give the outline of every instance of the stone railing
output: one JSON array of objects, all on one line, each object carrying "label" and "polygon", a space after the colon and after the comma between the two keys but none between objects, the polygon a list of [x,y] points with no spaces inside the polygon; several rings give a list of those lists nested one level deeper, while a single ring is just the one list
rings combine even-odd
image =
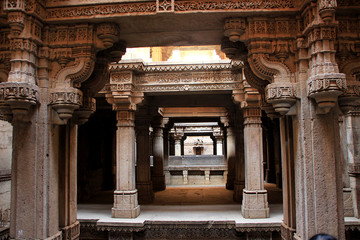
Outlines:
[{"label": "stone railing", "polygon": [[10,222],[10,209],[0,209],[0,228],[4,228],[9,226]]}]

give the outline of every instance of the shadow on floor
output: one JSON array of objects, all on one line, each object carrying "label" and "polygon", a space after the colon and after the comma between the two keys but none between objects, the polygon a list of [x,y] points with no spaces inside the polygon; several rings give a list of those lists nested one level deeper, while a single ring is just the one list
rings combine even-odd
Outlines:
[{"label": "shadow on floor", "polygon": [[[225,187],[219,186],[191,186],[193,187],[181,186],[182,187],[176,186],[177,187],[168,186],[166,190],[157,192],[155,194],[155,201],[150,205],[206,205],[229,204],[240,204],[233,200],[233,191],[225,189]],[[103,191],[80,203],[93,204],[113,204],[113,191]],[[265,183],[265,187],[268,191],[268,198],[269,204],[282,204],[282,189],[277,188],[275,184],[271,184]]]}]

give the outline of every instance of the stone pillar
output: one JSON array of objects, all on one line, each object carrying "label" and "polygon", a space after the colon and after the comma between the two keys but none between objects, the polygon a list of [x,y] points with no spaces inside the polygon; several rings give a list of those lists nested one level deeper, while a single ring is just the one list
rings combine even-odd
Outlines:
[{"label": "stone pillar", "polygon": [[227,132],[227,158],[228,171],[227,175],[227,179],[226,188],[230,190],[233,190],[234,188],[235,168],[236,154],[236,144],[235,146],[236,141],[236,137],[233,129],[231,126],[227,126],[226,130]]},{"label": "stone pillar", "polygon": [[[57,139],[58,133],[50,124],[46,100],[39,105],[41,106],[36,106],[29,118],[30,121],[24,121],[15,118],[12,122],[13,128],[13,146],[12,159],[11,210],[10,239],[56,239],[61,238],[61,231],[59,231],[58,178],[58,165],[57,156],[53,153],[57,153],[57,144],[52,141],[52,136]],[[47,96],[47,87],[41,88],[41,96]]]},{"label": "stone pillar", "polygon": [[[347,156],[346,156],[348,167],[348,172],[350,179],[350,184],[353,206],[354,214],[353,214],[356,218],[360,218],[360,107],[356,106],[342,106],[342,109],[345,115],[345,119],[344,121],[346,134],[344,139],[342,139],[346,141],[346,150]],[[358,97],[358,103],[360,103],[360,97]]]},{"label": "stone pillar", "polygon": [[181,156],[182,148],[182,139],[184,135],[183,129],[179,128],[175,128],[170,132],[174,135],[173,136],[175,143],[175,156]]},{"label": "stone pillar", "polygon": [[[294,237],[298,239],[308,239],[316,233],[324,232],[340,239],[345,239],[343,200],[342,168],[340,154],[338,114],[334,107],[342,88],[346,85],[342,74],[337,73],[338,69],[335,59],[334,44],[334,39],[329,39],[323,35],[318,38],[306,39],[300,38],[296,40],[298,45],[297,78],[299,83],[298,94],[301,100],[296,103],[297,115],[293,117],[295,156],[296,220],[296,233]],[[309,26],[311,35],[322,32],[319,25]],[[335,34],[337,29],[328,29]],[[323,89],[319,86],[329,86]],[[312,20],[311,24],[318,23]],[[317,7],[313,5],[312,11]],[[318,20],[320,16],[315,16]]]},{"label": "stone pillar", "polygon": [[151,179],[150,162],[150,141],[149,132],[150,120],[142,118],[144,119],[136,119],[136,137],[137,149],[136,147],[137,154],[136,183],[136,187],[138,191],[138,197],[139,203],[151,203],[154,199],[154,195],[152,183]]},{"label": "stone pillar", "polygon": [[236,135],[236,151],[235,170],[234,191],[234,196],[233,194],[234,201],[241,202],[242,200],[243,194],[243,190],[245,187],[245,168],[244,147],[244,133],[242,128],[242,125],[238,126],[237,125],[235,129]]},{"label": "stone pillar", "polygon": [[245,181],[245,188],[243,191],[242,214],[244,218],[269,218],[269,211],[267,197],[267,192],[264,188],[263,158],[263,139],[261,123],[261,111],[260,107],[244,108],[244,141],[245,163],[245,172],[246,176]]},{"label": "stone pillar", "polygon": [[213,134],[215,138],[216,142],[216,155],[221,156],[219,155],[223,155],[223,141],[224,137],[223,135],[223,131],[218,127],[219,128],[214,128],[213,130]]},{"label": "stone pillar", "polygon": [[77,219],[77,140],[78,126],[70,123],[66,125],[60,126],[59,150],[59,227],[61,228],[64,239],[78,239],[80,234],[80,225]]},{"label": "stone pillar", "polygon": [[114,205],[112,209],[112,217],[117,218],[136,218],[140,213],[140,207],[138,204],[138,196],[135,186],[135,139],[134,120],[135,116],[134,111],[128,110],[119,110],[116,114],[117,121],[116,142],[116,189],[114,192]]},{"label": "stone pillar", "polygon": [[152,180],[153,184],[153,188],[156,192],[157,191],[165,190],[166,186],[165,182],[164,167],[164,150],[163,133],[164,123],[162,118],[158,116],[153,122],[153,132],[154,130],[153,139],[153,157],[154,161],[153,172]]},{"label": "stone pillar", "polygon": [[280,138],[281,144],[282,175],[283,181],[282,180],[283,191],[283,220],[281,228],[281,233],[282,239],[293,239],[293,236],[296,230],[296,214],[295,210],[296,208],[295,193],[294,154],[293,132],[292,125],[292,121],[291,117],[283,116],[285,117],[280,118],[280,128],[281,134]]}]

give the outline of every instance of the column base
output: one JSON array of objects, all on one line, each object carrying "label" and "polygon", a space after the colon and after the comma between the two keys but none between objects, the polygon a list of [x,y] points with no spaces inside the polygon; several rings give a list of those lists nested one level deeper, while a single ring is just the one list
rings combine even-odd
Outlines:
[{"label": "column base", "polygon": [[156,191],[161,191],[166,189],[165,179],[165,175],[154,175],[152,176],[153,190]]},{"label": "column base", "polygon": [[140,204],[145,203],[149,203],[153,202],[154,198],[154,195],[152,182],[139,182],[135,184],[138,192],[138,201]]},{"label": "column base", "polygon": [[238,202],[242,202],[243,196],[243,191],[245,187],[245,183],[244,182],[240,182],[236,181],[234,183],[234,192],[233,197],[234,201]]},{"label": "column base", "polygon": [[138,204],[137,194],[137,190],[133,190],[131,191],[114,191],[114,206],[112,209],[112,217],[115,218],[135,218],[139,216],[140,212],[140,207]]},{"label": "column base", "polygon": [[270,214],[270,212],[268,206],[267,195],[267,191],[265,190],[245,190],[244,188],[243,192],[242,213],[243,217],[246,218],[252,218],[250,219],[259,218],[269,218]]}]

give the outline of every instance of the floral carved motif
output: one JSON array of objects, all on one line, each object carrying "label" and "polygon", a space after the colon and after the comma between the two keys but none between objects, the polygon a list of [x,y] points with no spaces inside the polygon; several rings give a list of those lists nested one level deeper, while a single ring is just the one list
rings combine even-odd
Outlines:
[{"label": "floral carved motif", "polygon": [[224,1],[212,0],[185,1],[163,0],[159,0],[152,2],[140,2],[128,3],[130,2],[123,3],[88,6],[79,6],[68,8],[52,8],[47,11],[47,19],[67,18],[78,17],[108,16],[135,13],[150,14],[163,11],[173,11],[177,12],[198,11],[241,10],[269,9],[290,8],[295,8],[293,0],[279,0],[275,1],[271,0],[254,0],[256,1],[244,0],[239,1],[231,0]]}]

